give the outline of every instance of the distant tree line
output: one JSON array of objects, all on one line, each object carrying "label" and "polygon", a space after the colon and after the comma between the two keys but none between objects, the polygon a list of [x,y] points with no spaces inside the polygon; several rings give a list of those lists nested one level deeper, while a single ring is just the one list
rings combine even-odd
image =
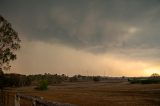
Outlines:
[{"label": "distant tree line", "polygon": [[50,85],[54,84],[58,84],[64,81],[66,81],[70,78],[64,74],[60,75],[56,74],[52,74],[46,73],[44,74],[30,75],[28,76],[30,80],[31,80],[33,84],[35,84],[42,80],[47,80],[48,84]]},{"label": "distant tree line", "polygon": [[82,81],[91,81],[98,82],[103,80],[107,80],[108,78],[109,77],[101,76],[88,76],[78,75],[74,75],[74,76],[69,78],[70,83],[71,82]]},{"label": "distant tree line", "polygon": [[142,78],[129,78],[128,81],[132,84],[138,84],[136,83],[141,84],[153,84],[160,83],[160,75],[157,73],[153,73],[150,77]]},{"label": "distant tree line", "polygon": [[24,75],[12,73],[8,73],[8,74],[1,73],[2,76],[4,76],[0,78],[2,78],[0,83],[4,83],[0,85],[3,85],[3,87],[17,87],[26,86],[33,85],[37,85],[42,82],[42,80],[48,81],[47,82],[48,85],[59,84],[63,82],[69,82],[86,81],[93,81],[97,82],[108,78],[104,77],[106,78],[98,76],[89,76],[75,75],[71,77],[68,76],[64,74],[60,75],[56,74],[45,73],[45,74],[27,75]]},{"label": "distant tree line", "polygon": [[4,74],[3,77],[2,81],[4,82],[0,82],[4,84],[2,84],[3,86],[4,87],[14,87],[29,86],[31,84],[31,80],[28,76],[19,74],[15,74],[14,73],[10,74]]},{"label": "distant tree line", "polygon": [[5,87],[17,87],[28,86],[32,84],[32,85],[36,85],[43,80],[46,80],[49,85],[56,84],[58,84],[64,81],[68,81],[69,77],[63,74],[61,75],[55,74],[51,75],[53,74],[46,74],[46,73],[42,75],[43,74],[29,75],[24,75],[12,73],[4,74],[1,70],[0,77],[1,75],[0,79],[1,77],[0,84],[0,89],[4,88]]},{"label": "distant tree line", "polygon": [[[0,76],[1,74],[0,87],[1,88],[2,88],[1,85],[3,85],[3,87],[17,87],[33,85],[35,86],[39,86],[43,85],[43,82],[47,82],[47,84],[44,84],[45,85],[50,85],[59,84],[63,82],[76,82],[91,81],[98,82],[110,79],[112,79],[112,77],[98,76],[87,76],[79,75],[75,75],[71,77],[68,76],[64,74],[60,75],[56,74],[45,73],[45,74],[26,75],[24,75],[12,73],[4,74],[1,70]],[[152,77],[154,78],[158,76],[157,74],[153,74]],[[123,79],[125,79],[125,77],[120,78]],[[40,88],[42,87],[38,87]]]}]

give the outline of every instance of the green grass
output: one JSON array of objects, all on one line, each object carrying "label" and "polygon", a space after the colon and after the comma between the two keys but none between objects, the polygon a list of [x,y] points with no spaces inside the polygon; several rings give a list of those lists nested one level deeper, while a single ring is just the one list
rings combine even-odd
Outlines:
[{"label": "green grass", "polygon": [[131,79],[131,78],[127,80],[132,84],[138,84],[136,83],[143,84],[153,84],[160,83],[160,79],[159,78],[155,79],[157,78],[153,79],[155,78],[133,78]]}]

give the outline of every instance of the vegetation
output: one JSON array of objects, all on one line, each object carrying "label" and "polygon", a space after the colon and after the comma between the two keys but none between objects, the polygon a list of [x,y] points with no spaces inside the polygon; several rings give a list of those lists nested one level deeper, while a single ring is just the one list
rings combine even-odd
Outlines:
[{"label": "vegetation", "polygon": [[29,75],[28,77],[30,78],[32,82],[36,83],[40,81],[41,80],[47,80],[49,85],[55,84],[59,84],[63,81],[64,81],[68,80],[68,76],[67,76],[63,74],[61,75],[45,73],[44,75],[40,74],[34,75]]},{"label": "vegetation", "polygon": [[94,77],[93,78],[94,83],[95,82],[99,82],[100,81],[100,77],[98,76]]},{"label": "vegetation", "polygon": [[132,79],[128,79],[128,81],[132,84],[140,83],[141,84],[149,84],[160,83],[160,79],[148,79],[150,78],[144,79],[138,78],[134,78]]},{"label": "vegetation", "polygon": [[48,88],[48,81],[46,80],[41,80],[38,85],[35,89],[40,90],[47,90]]},{"label": "vegetation", "polygon": [[15,74],[11,73],[13,74],[3,74],[3,79],[0,80],[2,81],[0,86],[3,87],[16,87],[27,86],[31,85],[31,79],[27,76],[25,75]]},{"label": "vegetation", "polygon": [[11,66],[9,65],[11,64],[9,64],[11,60],[12,60],[12,61],[16,59],[16,56],[15,51],[19,49],[20,47],[20,40],[18,36],[18,33],[14,30],[9,22],[0,15],[0,88],[3,89],[5,83],[4,82],[3,70],[9,70]]},{"label": "vegetation", "polygon": [[153,73],[151,76],[151,78],[159,78],[160,76],[158,73]]},{"label": "vegetation", "polygon": [[70,77],[69,80],[70,82],[74,82],[78,81],[78,80],[77,76],[72,76],[74,77]]},{"label": "vegetation", "polygon": [[27,86],[31,85],[31,81],[29,77],[25,75],[15,74],[5,74],[5,79],[4,77],[5,82],[4,86],[7,87],[16,87]]},{"label": "vegetation", "polygon": [[160,78],[159,74],[155,73],[154,73],[148,78],[131,78],[127,80],[132,84],[137,84],[135,83],[144,84],[149,84],[160,83]]},{"label": "vegetation", "polygon": [[[44,92],[38,91],[34,92],[36,91],[31,87],[26,87],[15,89],[15,91],[19,91],[23,92],[28,95],[34,96],[43,97],[47,100],[56,101],[64,103],[69,103],[74,104],[78,106],[137,106],[159,106],[160,102],[159,99],[160,95],[159,91],[160,87],[160,84],[146,84],[145,86],[141,84],[137,84],[133,86],[129,84],[127,84],[127,80],[123,80],[116,78],[108,78],[107,80],[102,82],[103,83],[95,83],[92,81],[88,81],[83,82],[79,81],[75,83],[67,83],[60,85],[56,84],[55,86],[50,86],[48,90]],[[21,105],[24,106],[26,105]]]},{"label": "vegetation", "polygon": [[[0,74],[2,79],[0,79],[0,88],[5,87],[19,87],[33,85],[41,85],[42,82],[44,81],[44,82],[47,81],[47,85],[58,84],[62,83],[62,81],[68,81],[69,77],[67,77],[67,76],[63,74],[62,75],[52,74],[54,75],[50,74],[46,74],[46,72],[44,75],[40,74],[36,75],[27,75],[29,76],[18,74],[12,73],[8,74],[4,74],[1,70],[1,73]],[[39,82],[40,80],[41,82]]]},{"label": "vegetation", "polygon": [[11,24],[1,16],[0,17],[0,71],[5,70],[6,70],[10,69],[11,65],[10,67],[9,63],[11,60],[15,60],[16,58],[16,56],[15,51],[19,49],[20,47],[20,40],[18,36],[18,33],[13,29],[12,28]]},{"label": "vegetation", "polygon": [[3,89],[4,83],[4,75],[3,71],[0,71],[0,89]]},{"label": "vegetation", "polygon": [[[49,73],[33,75],[27,75],[29,76],[24,75],[11,73],[9,74],[4,74],[2,71],[0,74],[2,79],[0,79],[0,88],[5,87],[19,87],[23,86],[36,85],[40,86],[42,82],[44,81],[47,81],[47,85],[51,85],[60,84],[63,82],[76,82],[91,81],[98,82],[102,80],[102,81],[106,81],[110,79],[109,77],[93,76],[88,76],[76,75],[72,77],[69,77],[64,74],[60,75],[56,74],[49,74]],[[157,73],[156,75],[155,73],[150,76],[151,77],[141,78],[128,78],[128,82],[132,83],[130,84],[134,84],[138,83],[141,84],[145,84],[160,83],[160,78]],[[124,79],[123,77],[122,79]],[[43,81],[41,82],[39,81]]]}]

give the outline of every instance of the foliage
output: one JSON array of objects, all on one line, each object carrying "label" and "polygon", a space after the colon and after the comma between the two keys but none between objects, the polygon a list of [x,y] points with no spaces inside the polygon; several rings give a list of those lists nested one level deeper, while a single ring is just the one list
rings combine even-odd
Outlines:
[{"label": "foliage", "polygon": [[70,82],[74,82],[78,81],[78,80],[77,76],[72,76],[74,77],[70,77],[69,80]]},{"label": "foliage", "polygon": [[3,89],[4,83],[4,75],[3,71],[0,70],[0,89]]},{"label": "foliage", "polygon": [[100,77],[98,76],[94,77],[93,78],[94,83],[95,82],[99,82],[100,81]]},{"label": "foliage", "polygon": [[32,82],[37,82],[41,80],[47,80],[49,85],[54,84],[59,84],[63,81],[64,81],[68,80],[68,76],[67,76],[63,74],[61,75],[45,73],[44,75],[40,74],[35,75],[31,75],[27,76],[31,79]]},{"label": "foliage", "polygon": [[122,76],[122,79],[125,79],[125,76]]},{"label": "foliage", "polygon": [[41,80],[39,84],[35,89],[40,90],[47,90],[48,88],[48,81],[46,80]]},{"label": "foliage", "polygon": [[151,76],[151,78],[159,78],[160,76],[158,73],[153,73]]},{"label": "foliage", "polygon": [[135,78],[131,79],[128,79],[128,81],[132,84],[139,84],[137,83],[142,84],[151,84],[160,83],[160,79],[156,79],[148,78]]},{"label": "foliage", "polygon": [[17,74],[4,74],[4,80],[5,84],[4,82],[4,87],[16,87],[27,86],[31,84],[31,81],[28,76]]},{"label": "foliage", "polygon": [[20,40],[18,36],[18,33],[13,29],[12,28],[11,24],[0,15],[0,70],[9,70],[11,66],[10,67],[9,63],[11,60],[15,60],[16,58],[16,56],[15,51],[19,49],[20,47]]},{"label": "foliage", "polygon": [[140,83],[141,84],[151,84],[160,83],[160,77],[158,73],[153,73],[150,77],[146,78],[129,78],[128,81],[132,84]]}]

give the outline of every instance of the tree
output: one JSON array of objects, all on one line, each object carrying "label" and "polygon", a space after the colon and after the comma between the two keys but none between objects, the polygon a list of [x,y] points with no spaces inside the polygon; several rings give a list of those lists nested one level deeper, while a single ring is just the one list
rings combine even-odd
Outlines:
[{"label": "tree", "polygon": [[100,77],[98,76],[94,77],[93,78],[94,83],[95,82],[99,82],[100,81]]},{"label": "tree", "polygon": [[159,78],[160,76],[158,73],[153,73],[151,76],[151,78]]},{"label": "tree", "polygon": [[3,71],[0,71],[0,89],[3,89],[4,81],[4,75]]},{"label": "tree", "polygon": [[11,60],[15,60],[16,58],[16,56],[15,51],[19,49],[20,47],[20,40],[18,36],[18,33],[14,30],[9,22],[0,15],[0,89],[4,89],[3,88],[5,84],[5,78],[3,72],[3,70],[9,70],[11,66],[9,64]]},{"label": "tree", "polygon": [[78,80],[77,76],[76,75],[74,76],[69,78],[69,81],[72,82],[77,82]]},{"label": "tree", "polygon": [[15,60],[16,58],[16,56],[15,51],[19,49],[20,47],[20,40],[18,36],[18,33],[12,28],[11,24],[0,15],[0,71],[7,70],[9,70],[11,66],[9,64],[11,60]]}]

